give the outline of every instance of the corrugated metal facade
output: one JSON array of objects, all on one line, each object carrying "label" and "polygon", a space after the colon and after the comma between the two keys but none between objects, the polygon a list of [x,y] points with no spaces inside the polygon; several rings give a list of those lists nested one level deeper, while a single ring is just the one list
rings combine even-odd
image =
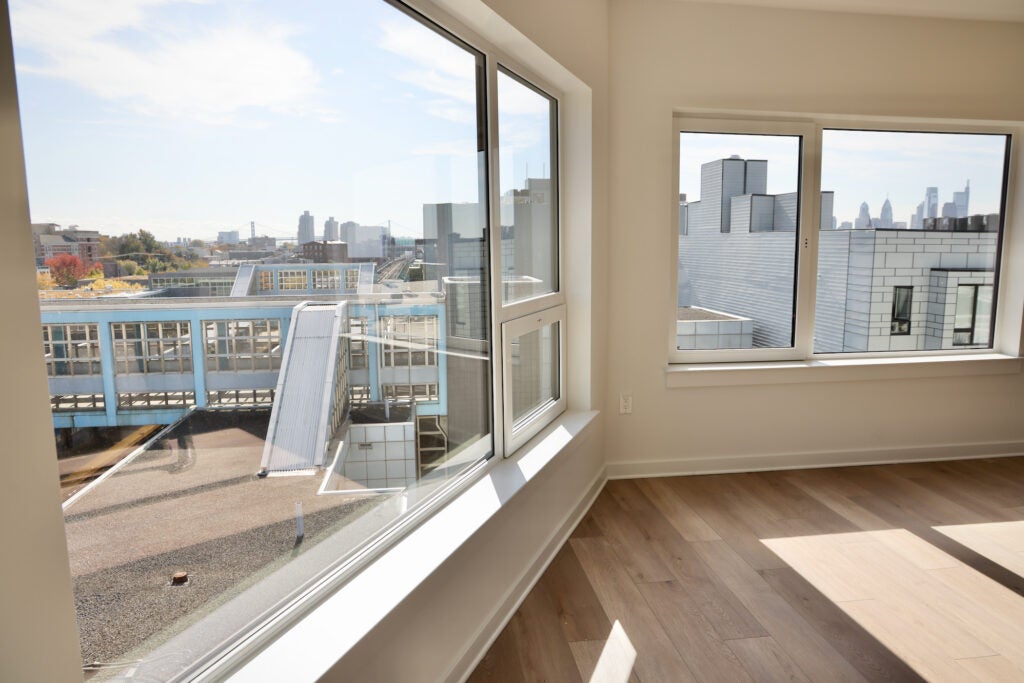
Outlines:
[{"label": "corrugated metal facade", "polygon": [[342,340],[339,327],[344,305],[311,305],[301,304],[293,313],[291,330],[285,351],[261,465],[262,469],[272,472],[311,469],[322,465],[328,436],[327,427],[339,345]]}]

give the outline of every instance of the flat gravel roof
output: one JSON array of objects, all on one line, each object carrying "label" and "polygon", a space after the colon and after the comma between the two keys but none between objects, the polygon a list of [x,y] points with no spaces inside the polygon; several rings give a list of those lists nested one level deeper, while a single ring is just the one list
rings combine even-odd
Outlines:
[{"label": "flat gravel roof", "polygon": [[[269,410],[196,411],[150,447],[86,493],[65,511],[66,531],[84,663],[125,661],[134,650],[149,651],[340,527],[368,511],[388,495],[316,495],[323,475],[256,478],[269,419]],[[303,504],[305,536],[301,543],[296,542],[295,502]],[[190,579],[184,586],[171,586],[172,574],[187,571]],[[99,672],[118,674],[119,667]]]}]

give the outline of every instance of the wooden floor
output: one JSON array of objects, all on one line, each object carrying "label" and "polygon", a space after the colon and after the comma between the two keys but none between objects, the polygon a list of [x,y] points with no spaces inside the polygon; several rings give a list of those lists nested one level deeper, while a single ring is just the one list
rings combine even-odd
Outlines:
[{"label": "wooden floor", "polygon": [[721,681],[731,683],[746,681],[1024,681],[1024,458],[1001,459],[726,475],[610,481],[472,675],[470,681]]}]

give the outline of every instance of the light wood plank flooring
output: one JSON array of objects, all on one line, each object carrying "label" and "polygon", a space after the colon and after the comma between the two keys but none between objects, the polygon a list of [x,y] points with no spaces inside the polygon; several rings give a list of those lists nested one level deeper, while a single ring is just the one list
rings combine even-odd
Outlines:
[{"label": "light wood plank flooring", "polygon": [[637,681],[646,682],[713,681],[1024,681],[1024,457],[934,463],[610,481],[471,676],[469,681]]}]

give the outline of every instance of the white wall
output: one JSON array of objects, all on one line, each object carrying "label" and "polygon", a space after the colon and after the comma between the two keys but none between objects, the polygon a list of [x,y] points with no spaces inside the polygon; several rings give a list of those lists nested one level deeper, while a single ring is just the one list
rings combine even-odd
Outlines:
[{"label": "white wall", "polygon": [[0,394],[3,486],[0,492],[0,545],[4,555],[0,586],[0,681],[72,681],[81,678],[79,649],[59,494],[57,465],[46,378],[40,344],[40,319],[34,276],[34,254],[29,226],[27,195],[10,36],[7,3],[0,4],[0,241],[0,283],[3,293],[3,332],[0,336],[0,352],[4,390]]},{"label": "white wall", "polygon": [[[1024,424],[1017,406],[1024,397],[1024,379],[1019,375],[884,381],[667,389],[665,379],[668,313],[671,308],[672,259],[663,257],[672,239],[672,112],[695,108],[737,110],[1024,121],[1024,89],[1019,86],[1024,61],[1024,25],[767,9],[663,0],[611,0],[611,192],[610,360],[605,401],[609,468],[618,474],[659,471],[685,471],[690,460],[759,454],[779,455],[778,465],[796,461],[792,454],[877,450],[887,456],[922,454],[932,446],[993,444],[990,450],[1005,452],[1024,447]],[[618,394],[633,392],[633,415],[618,416]],[[1024,230],[1019,200],[1015,228]],[[1020,325],[1019,310],[1006,319]]]}]

